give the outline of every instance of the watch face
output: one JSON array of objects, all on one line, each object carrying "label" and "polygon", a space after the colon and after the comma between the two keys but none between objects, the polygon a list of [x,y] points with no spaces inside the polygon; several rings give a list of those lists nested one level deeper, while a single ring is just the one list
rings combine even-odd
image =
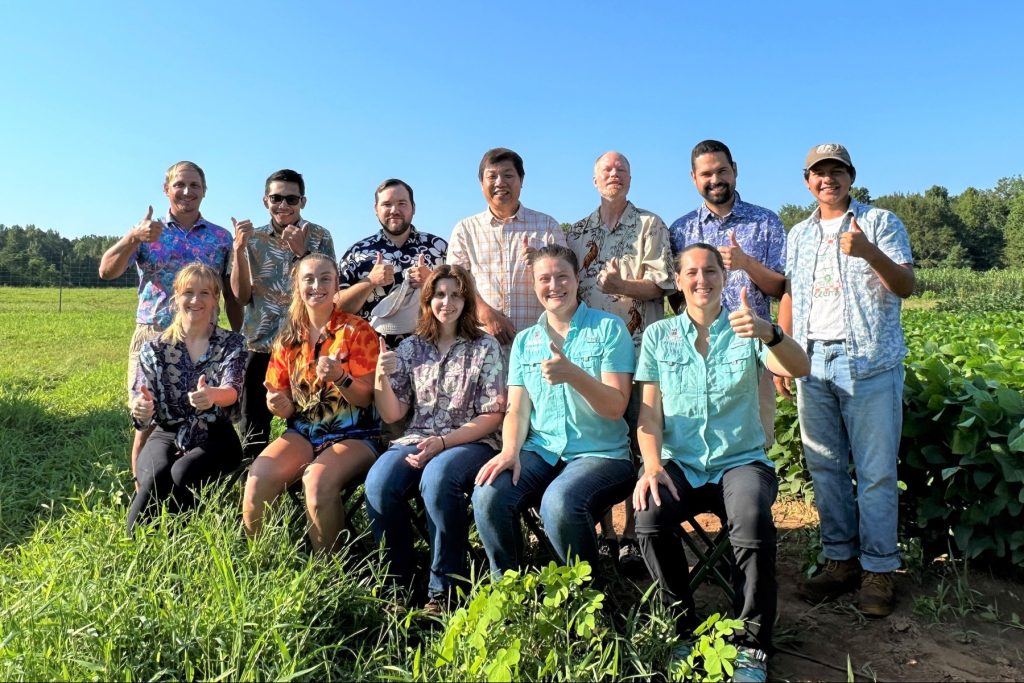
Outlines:
[{"label": "watch face", "polygon": [[341,388],[347,388],[353,383],[353,379],[352,375],[347,375],[340,383]]}]

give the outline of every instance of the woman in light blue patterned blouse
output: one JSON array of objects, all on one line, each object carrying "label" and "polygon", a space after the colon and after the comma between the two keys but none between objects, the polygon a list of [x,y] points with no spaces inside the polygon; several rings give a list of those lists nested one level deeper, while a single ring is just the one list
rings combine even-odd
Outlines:
[{"label": "woman in light blue patterned blouse", "polygon": [[375,538],[383,542],[393,578],[403,587],[409,587],[414,577],[412,517],[407,501],[419,492],[426,508],[432,555],[428,591],[427,611],[435,611],[445,604],[457,578],[467,576],[468,506],[476,472],[500,447],[499,428],[504,417],[506,402],[505,365],[497,339],[482,331],[476,313],[476,290],[471,274],[460,266],[441,265],[428,277],[421,289],[419,320],[414,334],[401,342],[396,351],[388,351],[382,338],[376,376],[375,401],[382,420],[395,423],[413,411],[407,430],[374,465],[367,476],[365,488],[368,513]]}]

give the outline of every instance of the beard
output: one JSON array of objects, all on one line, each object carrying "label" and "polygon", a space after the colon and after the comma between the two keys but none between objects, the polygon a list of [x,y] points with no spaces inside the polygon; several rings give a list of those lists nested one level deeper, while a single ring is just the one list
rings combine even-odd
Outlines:
[{"label": "beard", "polygon": [[[732,187],[724,184],[720,184],[713,187],[707,185],[702,193],[702,195],[706,201],[717,206],[728,204],[734,198],[734,191]],[[712,190],[718,190],[719,194],[714,194]]]},{"label": "beard", "polygon": [[398,228],[394,229],[390,228],[384,221],[379,221],[384,232],[392,236],[397,237],[401,236],[407,233],[412,226],[411,221],[403,221]]}]

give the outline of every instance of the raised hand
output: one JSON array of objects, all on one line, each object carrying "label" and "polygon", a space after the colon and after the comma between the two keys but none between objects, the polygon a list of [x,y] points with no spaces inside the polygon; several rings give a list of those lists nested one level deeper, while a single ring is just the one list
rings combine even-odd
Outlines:
[{"label": "raised hand", "polygon": [[146,216],[130,230],[129,234],[132,240],[137,243],[148,242],[146,243],[154,242],[158,240],[164,228],[164,223],[158,219],[153,221],[153,208],[150,204]]},{"label": "raised hand", "polygon": [[394,351],[389,351],[384,337],[379,337],[379,353],[377,363],[377,373],[382,376],[389,376],[393,374],[397,371],[397,356]]},{"label": "raised hand", "polygon": [[269,382],[264,381],[263,385],[267,391],[266,397],[266,401],[268,409],[271,413],[277,416],[288,416],[293,408],[292,404],[291,397],[275,387],[271,386]]},{"label": "raised hand", "polygon": [[233,216],[231,219],[234,230],[234,236],[233,245],[236,250],[245,247],[252,235],[254,230],[252,223],[248,218],[238,222]]},{"label": "raised hand", "polygon": [[196,390],[188,393],[188,398],[191,405],[198,411],[204,411],[209,409],[213,406],[213,402],[207,391],[208,388],[205,373],[199,376]]},{"label": "raised hand", "polygon": [[570,381],[579,368],[564,355],[552,341],[548,346],[552,354],[552,358],[541,362],[541,373],[544,380],[553,385],[565,383]]},{"label": "raised hand", "polygon": [[376,260],[373,267],[368,275],[368,281],[376,287],[387,286],[394,283],[394,265],[384,263],[382,252],[377,251]]},{"label": "raised hand", "polygon": [[601,292],[611,295],[622,294],[622,286],[624,282],[623,278],[619,275],[619,263],[617,257],[613,257],[606,262],[605,266],[598,274],[596,281],[596,285]]},{"label": "raised hand", "polygon": [[406,275],[409,280],[411,287],[416,289],[420,288],[432,271],[426,265],[424,256],[421,252],[418,257],[417,264],[407,270]]},{"label": "raised hand", "polygon": [[722,256],[723,262],[727,270],[744,270],[747,266],[749,257],[744,251],[737,241],[734,230],[730,230],[728,234],[730,244],[719,247],[719,251]]},{"label": "raised hand", "polygon": [[348,352],[343,352],[339,349],[332,354],[325,356],[320,356],[317,361],[316,374],[319,379],[324,382],[337,382],[343,375],[345,371],[343,363],[348,357]]},{"label": "raised hand", "polygon": [[522,241],[520,256],[521,260],[525,265],[529,265],[533,253],[537,251],[537,249],[530,246],[529,236],[524,235]]},{"label": "raised hand", "polygon": [[481,323],[487,332],[496,338],[499,343],[504,346],[510,345],[515,336],[516,332],[515,326],[509,318],[499,311],[485,304],[478,307],[478,316]]},{"label": "raised hand", "polygon": [[142,385],[139,396],[135,397],[132,402],[131,413],[134,419],[141,423],[146,423],[152,418],[155,412],[155,403],[152,394],[146,385]]},{"label": "raised hand", "polygon": [[729,314],[729,323],[736,335],[742,338],[758,337],[763,338],[772,336],[772,328],[771,323],[760,318],[749,304],[746,286],[740,289],[740,307]]},{"label": "raised hand", "polygon": [[308,222],[304,222],[301,227],[294,225],[285,226],[282,232],[282,238],[286,243],[291,251],[298,257],[305,255],[306,251],[306,240],[308,229]]},{"label": "raised hand", "polygon": [[866,258],[870,253],[873,245],[859,227],[855,216],[851,216],[851,221],[849,230],[841,234],[840,241],[840,250],[846,255],[855,257]]}]

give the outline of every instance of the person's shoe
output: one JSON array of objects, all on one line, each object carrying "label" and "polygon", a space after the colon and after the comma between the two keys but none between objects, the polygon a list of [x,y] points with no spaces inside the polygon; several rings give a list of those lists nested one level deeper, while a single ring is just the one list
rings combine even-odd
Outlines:
[{"label": "person's shoe", "polygon": [[670,654],[667,668],[667,672],[671,681],[679,681],[690,680],[692,671],[688,660],[696,644],[695,639],[690,638],[680,641],[674,646]]},{"label": "person's shoe", "polygon": [[798,590],[799,596],[804,600],[813,604],[834,600],[842,594],[853,591],[858,587],[861,577],[861,569],[858,558],[844,560],[828,560],[825,569],[814,577],[805,581]]},{"label": "person's shoe", "polygon": [[890,572],[879,573],[866,571],[863,574],[860,590],[855,594],[855,604],[864,615],[874,617],[886,617],[893,611],[895,600],[895,587],[894,574]]},{"label": "person's shoe", "polygon": [[614,537],[609,537],[601,536],[598,540],[598,556],[600,561],[607,563],[611,566],[615,566],[619,556],[619,541]]},{"label": "person's shoe", "polygon": [[649,576],[638,542],[635,538],[631,538],[623,537],[619,547],[618,558],[619,565],[621,573],[631,579],[642,579]]},{"label": "person's shoe", "polygon": [[736,683],[764,683],[767,679],[767,656],[762,650],[744,646],[737,646],[738,653],[734,663],[734,672],[731,680]]}]

